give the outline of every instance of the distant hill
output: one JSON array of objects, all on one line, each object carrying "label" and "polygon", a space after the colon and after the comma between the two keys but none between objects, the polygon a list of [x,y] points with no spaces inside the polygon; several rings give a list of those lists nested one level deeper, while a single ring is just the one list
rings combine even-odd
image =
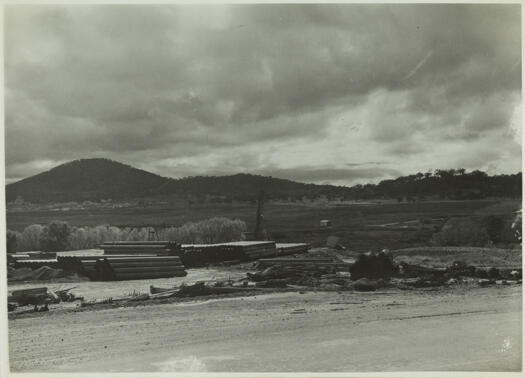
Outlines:
[{"label": "distant hill", "polygon": [[277,199],[281,199],[294,198],[299,199],[305,196],[312,198],[316,198],[323,195],[329,198],[338,197],[342,197],[350,194],[350,188],[342,186],[308,184],[295,182],[290,180],[258,175],[246,174],[245,173],[225,176],[206,176],[188,177],[180,179],[171,179],[158,189],[158,194],[165,194],[176,193],[185,196],[195,196],[200,197],[208,195],[238,200],[252,200],[256,198],[260,190],[264,190],[266,198]]},{"label": "distant hill", "polygon": [[304,184],[282,179],[246,174],[239,174],[228,176],[203,176],[178,179],[167,178],[117,162],[106,159],[82,159],[63,164],[47,171],[6,186],[6,198],[9,203],[20,197],[25,201],[35,203],[61,202],[109,199],[117,200],[132,199],[154,196],[165,196],[178,195],[185,198],[192,197],[202,197],[208,195],[239,200],[253,200],[261,189],[265,189],[267,198],[279,198],[304,195],[317,196],[324,194],[335,195],[349,190],[349,188],[325,185]]},{"label": "distant hill", "polygon": [[63,164],[47,171],[6,186],[6,202],[11,202],[20,197],[25,201],[34,203],[95,201],[103,199],[124,200],[157,197],[177,196],[188,199],[202,199],[207,196],[226,201],[235,200],[254,200],[261,189],[265,191],[266,198],[299,200],[304,197],[313,198],[324,196],[328,199],[340,198],[344,200],[390,198],[406,201],[428,198],[459,199],[479,199],[489,197],[504,197],[521,198],[521,174],[490,176],[481,171],[467,172],[463,169],[440,170],[401,177],[383,181],[378,184],[357,185],[352,187],[306,184],[284,179],[248,174],[240,174],[225,176],[202,176],[173,179],[164,177],[117,162],[106,159],[82,159]]},{"label": "distant hill", "polygon": [[14,201],[19,195],[26,201],[36,203],[77,201],[107,199],[123,199],[148,195],[151,190],[164,184],[168,179],[124,164],[106,159],[82,159],[66,163],[47,171],[24,179],[6,186],[6,201]]}]

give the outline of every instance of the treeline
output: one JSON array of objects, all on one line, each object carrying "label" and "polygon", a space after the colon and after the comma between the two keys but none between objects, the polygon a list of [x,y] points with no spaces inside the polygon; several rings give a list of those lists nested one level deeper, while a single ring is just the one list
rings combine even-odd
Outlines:
[{"label": "treeline", "polygon": [[233,220],[227,218],[217,217],[201,221],[186,223],[179,227],[155,228],[151,227],[131,228],[122,228],[106,225],[91,227],[82,227],[70,226],[67,222],[53,221],[46,225],[35,224],[28,226],[21,232],[7,230],[7,252],[11,253],[21,251],[48,251],[53,252],[97,248],[100,244],[110,241],[133,241],[166,240],[189,244],[200,243],[214,243],[236,241],[241,240],[247,228],[245,222],[237,219]]},{"label": "treeline", "polygon": [[202,176],[173,179],[163,177],[116,162],[105,159],[84,159],[64,164],[42,173],[6,186],[6,199],[9,204],[22,205],[26,203],[39,204],[70,202],[79,203],[95,201],[101,204],[105,201],[143,202],[149,199],[153,200],[180,201],[195,204],[211,202],[220,203],[227,203],[235,201],[255,201],[260,191],[264,190],[266,199],[298,201],[323,199],[333,201],[367,199],[396,199],[409,201],[428,198],[457,199],[480,199],[488,197],[521,197],[521,173],[491,176],[480,170],[468,172],[464,169],[441,169],[382,181],[378,184],[355,185],[351,187],[343,186],[308,184],[272,177],[248,174],[238,174],[226,176]]},{"label": "treeline", "polygon": [[352,187],[350,197],[362,199],[383,198],[393,198],[411,201],[433,197],[455,200],[480,199],[490,197],[522,198],[522,173],[490,176],[485,172],[477,170],[467,173],[465,169],[438,170],[432,172],[420,173],[388,180],[383,180],[379,184],[359,185]]},{"label": "treeline", "polygon": [[492,197],[520,198],[522,194],[522,173],[490,176],[485,172],[477,170],[471,172],[461,169],[437,170],[405,176],[394,179],[384,180],[377,184],[357,185],[349,187],[326,185],[303,184],[275,178],[244,174],[218,177],[194,177],[181,180],[174,180],[177,184],[177,191],[194,202],[210,202],[205,198],[211,194],[217,196],[212,202],[250,201],[254,202],[257,194],[260,189],[264,190],[267,199],[288,199],[294,201],[310,200],[322,198],[329,200],[387,199],[396,199],[400,201],[413,201],[427,199],[471,200]]}]

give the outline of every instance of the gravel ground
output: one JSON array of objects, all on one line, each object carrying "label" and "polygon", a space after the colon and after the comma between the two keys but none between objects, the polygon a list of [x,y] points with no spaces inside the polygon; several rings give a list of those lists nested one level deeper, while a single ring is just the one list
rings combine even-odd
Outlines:
[{"label": "gravel ground", "polygon": [[516,371],[521,369],[521,301],[521,286],[476,287],[462,285],[447,289],[403,291],[395,290],[367,293],[341,292],[278,293],[218,299],[203,298],[179,303],[85,311],[66,310],[18,317],[9,320],[9,347],[11,371],[16,372],[108,372],[199,371],[234,372],[257,371],[263,372],[310,371],[414,371],[433,370]]},{"label": "gravel ground", "polygon": [[[83,296],[85,300],[112,298],[129,295],[135,293],[149,293],[150,285],[161,287],[167,287],[178,286],[182,283],[193,283],[197,281],[216,280],[226,280],[230,279],[235,280],[246,277],[246,271],[241,268],[225,267],[219,267],[215,268],[209,268],[189,269],[187,277],[180,277],[153,279],[101,282],[84,280],[80,281],[56,282],[38,282],[8,283],[8,291],[46,286],[52,290],[64,289],[71,287],[75,287],[71,292],[78,296]],[[26,311],[28,308],[22,308],[18,311]]]}]

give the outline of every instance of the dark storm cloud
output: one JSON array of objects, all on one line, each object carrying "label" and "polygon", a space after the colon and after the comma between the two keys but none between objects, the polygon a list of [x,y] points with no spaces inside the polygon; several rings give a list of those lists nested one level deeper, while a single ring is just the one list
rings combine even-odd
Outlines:
[{"label": "dark storm cloud", "polygon": [[[186,169],[196,168],[196,173],[218,172],[217,163],[227,167],[219,172],[243,171],[264,172],[268,160],[277,170],[301,181],[352,181],[360,177],[372,179],[399,172],[407,173],[440,164],[451,165],[462,161],[455,156],[462,142],[464,149],[491,151],[467,162],[475,167],[496,166],[501,170],[519,170],[522,156],[509,156],[502,151],[517,151],[516,139],[508,131],[520,103],[521,70],[520,11],[519,5],[390,5],[322,5],[138,6],[8,6],[5,13],[6,174],[9,180],[36,173],[51,164],[88,156],[111,157],[167,176],[183,176]],[[345,161],[390,161],[397,171],[345,169]],[[438,147],[444,156],[430,152]],[[498,150],[490,140],[498,138]],[[259,159],[236,158],[257,155]]]}]

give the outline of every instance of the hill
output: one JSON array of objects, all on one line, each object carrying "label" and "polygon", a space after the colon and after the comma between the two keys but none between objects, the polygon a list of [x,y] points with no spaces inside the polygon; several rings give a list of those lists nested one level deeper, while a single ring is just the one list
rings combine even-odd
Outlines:
[{"label": "hill", "polygon": [[286,199],[299,200],[306,196],[311,199],[325,196],[328,200],[337,198],[346,200],[365,199],[397,199],[398,201],[435,198],[446,199],[480,199],[490,197],[522,198],[521,173],[490,176],[481,171],[467,172],[463,169],[439,170],[432,172],[420,173],[382,181],[378,184],[358,185],[351,187],[299,183],[289,180],[249,174],[240,174],[225,176],[202,176],[173,179],[164,177],[117,162],[106,159],[81,159],[64,164],[47,171],[6,186],[6,198],[9,203],[20,197],[27,202],[38,203],[61,202],[109,199],[118,200],[136,199],[155,196],[161,198],[176,196],[187,199],[200,199],[211,196],[217,200],[226,201],[236,200],[253,201],[262,188],[269,199]]},{"label": "hill", "polygon": [[230,200],[253,200],[261,189],[265,190],[268,198],[282,198],[305,195],[318,197],[323,194],[332,196],[346,192],[350,188],[325,185],[304,184],[282,179],[248,174],[239,174],[228,176],[205,176],[170,179],[114,161],[106,159],[82,159],[63,164],[47,171],[6,186],[6,198],[9,203],[20,197],[26,202],[37,203],[60,202],[108,199],[119,200],[157,196],[161,197],[175,195],[183,197],[201,197],[209,195]]},{"label": "hill", "polygon": [[24,179],[6,186],[6,198],[7,202],[14,201],[17,197],[21,197],[26,201],[36,203],[77,201],[107,199],[123,199],[148,195],[152,189],[157,188],[169,179],[124,164],[106,159],[80,159],[60,165],[50,170]]},{"label": "hill", "polygon": [[198,197],[208,196],[223,197],[226,199],[245,200],[254,200],[260,190],[264,190],[266,198],[273,199],[286,199],[290,198],[299,199],[305,196],[312,198],[317,198],[323,195],[329,198],[338,197],[342,197],[350,194],[350,188],[341,186],[321,185],[300,183],[285,179],[242,173],[228,176],[201,176],[170,180],[157,190],[157,193],[164,194],[176,193],[185,197],[189,196]]}]

